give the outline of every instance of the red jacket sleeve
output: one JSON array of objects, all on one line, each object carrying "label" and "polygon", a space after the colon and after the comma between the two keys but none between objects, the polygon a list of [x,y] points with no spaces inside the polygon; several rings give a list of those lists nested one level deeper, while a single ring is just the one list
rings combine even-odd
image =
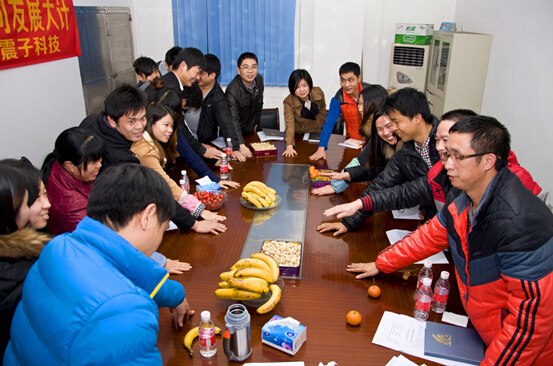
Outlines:
[{"label": "red jacket sleeve", "polygon": [[[508,314],[503,321],[501,330],[488,347],[485,354],[485,359],[479,364],[483,366],[492,365],[514,364],[518,366],[525,365],[532,365],[536,358],[547,344],[551,344],[553,316],[553,272],[537,281],[531,281],[511,278],[502,276],[507,285],[508,299],[507,306]],[[542,356],[538,364],[544,361]]]},{"label": "red jacket sleeve", "polygon": [[415,231],[393,245],[383,250],[376,259],[376,265],[379,271],[386,273],[391,273],[437,253],[449,247],[447,236],[447,229],[440,222],[436,216],[421,226]]}]

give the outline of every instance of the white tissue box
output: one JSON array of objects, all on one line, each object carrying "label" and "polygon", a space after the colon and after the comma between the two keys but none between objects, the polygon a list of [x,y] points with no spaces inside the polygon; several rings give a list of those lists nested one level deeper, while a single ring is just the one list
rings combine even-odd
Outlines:
[{"label": "white tissue box", "polygon": [[273,321],[283,319],[282,317],[275,315],[271,320],[264,325],[262,329],[262,343],[269,345],[291,355],[295,355],[306,340],[306,327],[300,324],[296,331],[288,327],[279,325],[273,326],[269,326],[269,323]]}]

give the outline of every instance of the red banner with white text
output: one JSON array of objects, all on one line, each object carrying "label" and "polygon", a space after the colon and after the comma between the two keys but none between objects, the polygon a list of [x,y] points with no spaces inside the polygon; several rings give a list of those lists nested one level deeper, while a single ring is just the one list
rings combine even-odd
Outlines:
[{"label": "red banner with white text", "polygon": [[77,56],[81,55],[76,17],[72,0],[0,0],[0,70],[18,67],[50,61]]}]

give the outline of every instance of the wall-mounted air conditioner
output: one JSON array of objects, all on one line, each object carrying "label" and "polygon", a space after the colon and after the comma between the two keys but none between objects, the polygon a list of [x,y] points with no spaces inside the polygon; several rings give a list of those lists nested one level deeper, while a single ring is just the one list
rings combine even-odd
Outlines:
[{"label": "wall-mounted air conditioner", "polygon": [[427,75],[431,45],[419,45],[401,44],[393,43],[392,50],[389,81],[388,87],[398,89],[406,87],[412,87],[420,91],[424,92],[426,88]]}]

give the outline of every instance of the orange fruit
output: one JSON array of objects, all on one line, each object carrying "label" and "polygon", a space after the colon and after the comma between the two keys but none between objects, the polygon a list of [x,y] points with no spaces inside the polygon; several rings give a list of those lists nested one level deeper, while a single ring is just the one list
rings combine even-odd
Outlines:
[{"label": "orange fruit", "polygon": [[378,298],[380,296],[381,292],[380,288],[379,287],[375,285],[375,280],[373,277],[373,285],[369,287],[368,292],[369,296],[374,298]]},{"label": "orange fruit", "polygon": [[349,311],[346,318],[347,319],[347,323],[353,326],[356,326],[360,324],[362,319],[361,315],[356,311]]},{"label": "orange fruit", "polygon": [[314,166],[310,166],[309,171],[310,174],[313,174],[313,172],[315,169],[315,167]]}]

